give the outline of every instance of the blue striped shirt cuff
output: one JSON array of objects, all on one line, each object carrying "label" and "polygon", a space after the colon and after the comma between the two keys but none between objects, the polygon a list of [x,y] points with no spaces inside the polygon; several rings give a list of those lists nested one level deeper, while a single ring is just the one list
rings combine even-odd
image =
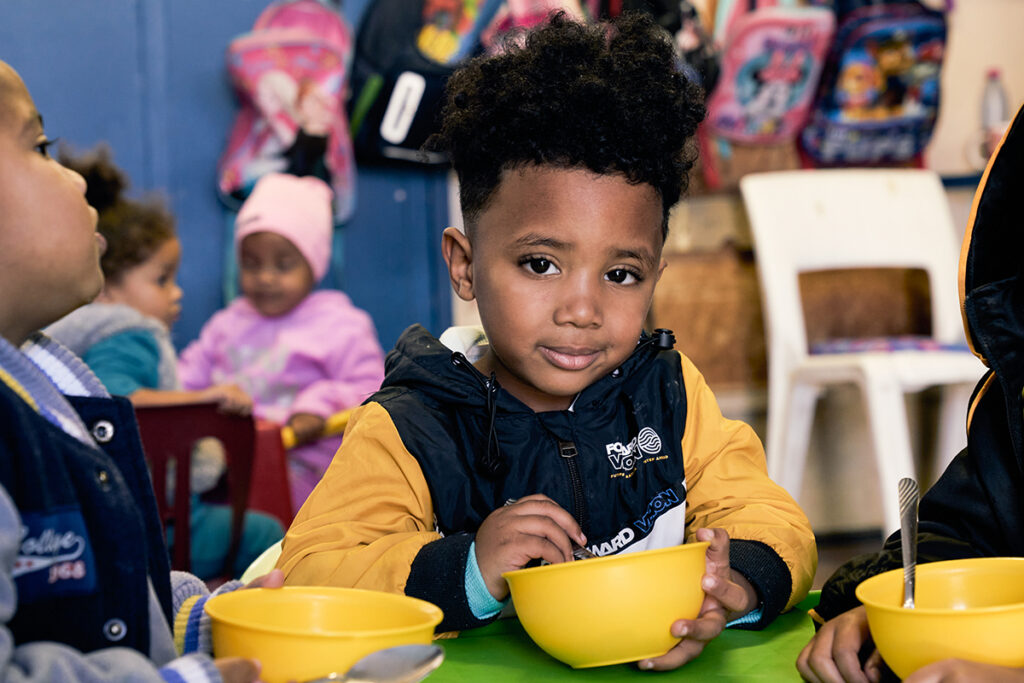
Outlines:
[{"label": "blue striped shirt cuff", "polygon": [[468,604],[474,617],[481,620],[492,618],[498,614],[508,601],[498,601],[492,596],[487,588],[477,563],[475,552],[475,541],[470,544],[467,559],[464,581]]},{"label": "blue striped shirt cuff", "polygon": [[764,611],[763,605],[759,605],[756,609],[727,623],[726,627],[756,623],[763,617]]}]

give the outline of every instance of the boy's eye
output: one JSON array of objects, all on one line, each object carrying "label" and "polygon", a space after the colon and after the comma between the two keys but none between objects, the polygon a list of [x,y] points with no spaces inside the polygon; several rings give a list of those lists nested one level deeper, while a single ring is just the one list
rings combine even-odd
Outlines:
[{"label": "boy's eye", "polygon": [[523,264],[527,266],[533,273],[541,275],[554,273],[558,272],[553,263],[548,259],[540,257],[531,257],[523,260]]},{"label": "boy's eye", "polygon": [[632,284],[641,280],[642,278],[637,274],[627,269],[621,268],[610,270],[606,275],[606,278],[612,282],[622,284]]},{"label": "boy's eye", "polygon": [[52,158],[48,149],[57,143],[58,139],[52,139],[46,138],[35,145],[35,149],[45,158]]}]

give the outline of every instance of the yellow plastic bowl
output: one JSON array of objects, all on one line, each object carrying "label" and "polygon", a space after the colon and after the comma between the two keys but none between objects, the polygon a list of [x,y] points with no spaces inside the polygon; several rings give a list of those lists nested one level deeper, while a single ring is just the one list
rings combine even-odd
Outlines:
[{"label": "yellow plastic bowl", "polygon": [[663,655],[680,640],[670,634],[671,623],[679,619],[691,619],[697,616],[704,597],[700,582],[705,570],[705,554],[708,543],[700,542],[665,548],[528,568],[504,573],[520,622],[533,641],[547,653],[574,668],[585,668],[628,662]]},{"label": "yellow plastic bowl", "polygon": [[921,564],[916,569],[915,609],[903,609],[903,569],[893,570],[865,580],[856,587],[856,596],[865,605],[869,627],[878,650],[888,665],[901,679],[926,665],[949,657],[1013,667],[1024,667],[1024,651],[1020,644],[1020,635],[1024,630],[1024,558],[979,558]]},{"label": "yellow plastic bowl", "polygon": [[388,647],[407,644],[428,644],[432,641],[434,628],[442,619],[442,611],[431,603],[402,595],[358,589],[323,587],[286,587],[278,589],[252,589],[238,590],[211,598],[204,607],[212,619],[212,638],[214,657],[234,656],[258,659],[262,665],[261,679],[267,683],[302,681],[346,670],[364,655]]}]

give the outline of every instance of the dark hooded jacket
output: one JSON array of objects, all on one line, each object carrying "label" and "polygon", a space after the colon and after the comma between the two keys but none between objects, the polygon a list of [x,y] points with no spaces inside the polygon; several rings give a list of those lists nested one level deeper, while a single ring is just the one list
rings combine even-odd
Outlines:
[{"label": "dark hooded jacket", "polygon": [[[1024,116],[1019,112],[982,176],[966,231],[960,264],[960,292],[968,343],[990,369],[976,386],[966,418],[968,446],[956,456],[935,485],[923,496],[919,509],[918,563],[984,556],[1024,556],[1024,478],[1022,474],[1024,427],[1022,391],[1024,386],[1024,195],[1018,186],[1024,176]],[[901,566],[900,535],[898,531],[888,538],[881,552],[856,557],[838,569],[824,585],[819,606],[815,610],[820,620],[827,620],[858,605],[854,589],[863,579]]]},{"label": "dark hooded jacket", "polygon": [[436,603],[445,613],[442,631],[481,625],[468,606],[464,579],[469,549],[482,520],[509,500],[542,492],[573,514],[582,527],[592,551],[600,555],[675,545],[691,539],[697,527],[712,526],[726,529],[732,538],[730,563],[753,583],[763,601],[762,625],[805,596],[817,562],[812,533],[803,512],[784,491],[766,477],[762,445],[748,425],[723,418],[703,378],[684,356],[658,348],[657,337],[644,337],[621,367],[580,392],[570,410],[536,413],[479,371],[460,353],[453,352],[419,326],[408,329],[388,357],[384,387],[353,415],[337,457],[287,533],[280,562],[289,583],[352,586],[400,592]]}]

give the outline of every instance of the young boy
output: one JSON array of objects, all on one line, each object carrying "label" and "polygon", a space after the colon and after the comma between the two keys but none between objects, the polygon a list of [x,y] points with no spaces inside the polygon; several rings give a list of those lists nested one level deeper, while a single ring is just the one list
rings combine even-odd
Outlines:
[{"label": "young boy", "polygon": [[707,385],[690,361],[670,349],[671,333],[641,333],[664,262],[661,257],[669,210],[679,199],[692,163],[688,143],[703,115],[702,94],[677,72],[669,39],[643,15],[622,17],[616,24],[586,27],[557,15],[519,47],[497,57],[474,61],[452,77],[442,132],[430,144],[449,153],[459,176],[466,234],[447,228],[442,244],[454,290],[465,300],[476,299],[487,340],[474,361],[448,349],[419,326],[409,328],[389,355],[384,387],[353,415],[341,450],[287,534],[280,563],[291,583],[354,586],[401,592],[429,600],[445,610],[440,630],[476,627],[496,617],[509,594],[501,573],[538,560],[571,561],[575,543],[601,556],[709,539],[706,602],[698,619],[671,625],[681,644],[660,658],[640,662],[643,668],[672,669],[695,657],[732,617],[760,628],[807,593],[817,562],[813,537],[804,514],[789,496],[766,477],[762,446],[749,426],[723,418]]},{"label": "young boy", "polygon": [[[78,681],[117,680],[150,681],[255,681],[260,670],[255,662],[238,659],[213,660],[198,652],[204,643],[209,651],[209,623],[202,610],[209,591],[196,577],[171,570],[131,405],[124,399],[113,399],[80,359],[36,331],[96,297],[104,282],[98,259],[106,244],[96,231],[97,213],[85,202],[83,177],[52,160],[39,113],[17,73],[0,60],[0,442],[0,680]],[[178,658],[175,634],[194,655]],[[282,583],[280,573],[257,580],[267,586]],[[235,581],[221,590],[237,588]]]},{"label": "young boy", "polygon": [[[919,508],[918,563],[973,557],[1024,556],[1024,521],[1022,463],[1024,457],[1022,399],[1024,380],[1024,303],[1021,297],[1024,280],[1020,256],[1024,247],[1019,219],[1024,213],[1024,196],[1017,190],[1024,167],[1024,118],[1020,111],[990,163],[975,198],[961,254],[960,272],[962,305],[968,342],[992,370],[981,379],[967,413],[968,444],[921,500]],[[855,597],[856,586],[864,579],[902,566],[900,532],[888,538],[881,552],[856,557],[838,569],[824,585],[819,605],[812,614],[822,626],[800,655],[796,666],[806,681],[879,681],[884,670],[876,650],[863,663],[860,656],[873,650],[864,609]],[[920,683],[931,681],[1024,681],[1024,669],[1009,669],[951,659],[925,667],[905,680]]]}]

